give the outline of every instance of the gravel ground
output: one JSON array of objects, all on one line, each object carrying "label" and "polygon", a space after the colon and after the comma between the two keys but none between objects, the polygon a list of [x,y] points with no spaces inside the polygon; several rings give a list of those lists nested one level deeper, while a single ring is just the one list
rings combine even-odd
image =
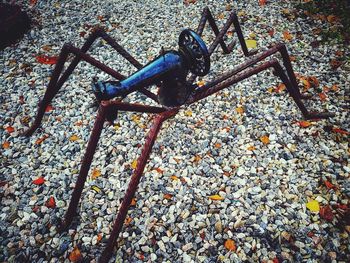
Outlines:
[{"label": "gravel ground", "polygon": [[[186,5],[181,1],[111,1],[40,1],[30,6],[27,0],[23,5],[35,14],[36,26],[18,43],[0,52],[0,99],[1,103],[0,130],[1,141],[0,186],[1,203],[0,218],[0,262],[24,262],[93,261],[100,255],[106,241],[150,123],[150,116],[146,114],[120,113],[116,124],[105,126],[81,200],[80,214],[68,232],[57,234],[57,223],[66,210],[96,113],[91,86],[93,76],[106,80],[110,78],[84,62],[80,64],[53,102],[53,109],[45,115],[41,128],[30,139],[20,136],[34,118],[38,101],[44,94],[53,66],[39,63],[36,57],[40,55],[57,56],[63,44],[69,41],[80,48],[93,26],[102,24],[115,39],[142,63],[146,63],[163,49],[177,49],[177,38],[183,28],[197,28],[202,8],[208,5],[221,27],[232,9],[237,10],[246,39],[256,39],[260,51],[289,37],[282,33],[290,32],[292,38],[286,42],[288,49],[295,59],[292,65],[307,86],[310,75],[316,77],[320,85],[307,90],[315,96],[315,100],[305,101],[309,108],[335,112],[336,116],[329,120],[301,122],[302,116],[295,104],[285,91],[275,92],[280,82],[270,71],[252,77],[201,102],[180,111],[178,115],[165,123],[155,145],[128,217],[128,224],[123,229],[112,261],[119,262],[350,262],[349,227],[342,224],[341,209],[349,205],[350,188],[349,137],[349,88],[350,76],[348,63],[334,70],[329,62],[340,56],[349,56],[349,51],[336,43],[311,48],[311,43],[317,40],[317,28],[329,26],[327,22],[293,17],[293,1],[270,1],[266,6],[259,6],[258,1],[200,1]],[[135,69],[101,41],[97,41],[91,53],[94,57],[127,75]],[[230,55],[223,55],[219,48],[212,57],[212,72],[202,80],[208,80],[244,61],[242,50],[238,47]],[[131,95],[129,101],[151,102],[140,95]],[[213,39],[213,33],[205,30],[203,39],[209,44]],[[325,211],[327,207],[333,210],[333,216],[327,218]],[[212,195],[219,195],[223,200],[211,200]],[[40,177],[46,180],[40,185]]]}]

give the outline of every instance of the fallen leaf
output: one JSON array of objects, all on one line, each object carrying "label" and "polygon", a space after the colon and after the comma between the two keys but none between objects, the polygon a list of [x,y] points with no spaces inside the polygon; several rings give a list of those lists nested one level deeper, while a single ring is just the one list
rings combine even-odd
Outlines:
[{"label": "fallen leaf", "polygon": [[327,18],[326,18],[329,23],[333,23],[337,21],[338,20],[336,16],[334,15],[328,15]]},{"label": "fallen leaf", "polygon": [[289,41],[293,39],[293,37],[288,31],[284,31],[283,34],[283,36],[284,40]]},{"label": "fallen leaf", "polygon": [[164,194],[163,198],[164,196],[164,199],[170,200],[173,196],[173,195],[166,193],[168,194]]},{"label": "fallen leaf", "polygon": [[36,4],[38,0],[30,0],[29,2],[31,6],[37,5]]},{"label": "fallen leaf", "polygon": [[53,110],[54,109],[52,105],[48,105],[45,110],[45,112],[49,112]]},{"label": "fallen leaf", "polygon": [[336,59],[332,59],[330,62],[331,68],[334,70],[341,66],[342,64],[342,62]]},{"label": "fallen leaf", "polygon": [[234,241],[230,239],[229,239],[225,241],[224,245],[227,250],[232,251],[236,251],[236,246]]},{"label": "fallen leaf", "polygon": [[198,87],[201,87],[205,85],[205,81],[203,80],[197,82]]},{"label": "fallen leaf", "polygon": [[306,207],[312,212],[319,212],[320,210],[319,202],[315,200],[313,200],[309,201],[307,204],[306,202]]},{"label": "fallen leaf", "polygon": [[259,0],[259,5],[262,6],[266,5],[267,1],[268,0]]},{"label": "fallen leaf", "polygon": [[350,132],[347,131],[340,128],[334,128],[336,127],[332,128],[332,131],[338,133],[346,135],[349,135],[350,133]]},{"label": "fallen leaf", "polygon": [[46,202],[46,204],[45,202],[46,207],[50,208],[54,208],[56,207],[56,203],[54,197],[51,196]]},{"label": "fallen leaf", "polygon": [[8,149],[10,147],[10,143],[7,141],[5,141],[2,145],[2,146],[4,149]]},{"label": "fallen leaf", "polygon": [[334,217],[334,215],[333,215],[331,207],[328,205],[325,206],[320,208],[320,217],[326,220],[327,221],[332,221]]},{"label": "fallen leaf", "polygon": [[133,206],[136,206],[136,198],[132,198],[131,204],[129,205]]},{"label": "fallen leaf", "polygon": [[97,193],[101,193],[102,191],[98,186],[94,185],[92,185],[91,188],[91,190],[95,191]]},{"label": "fallen leaf", "polygon": [[209,196],[209,199],[213,200],[218,201],[224,200],[224,198],[219,195],[213,195]]},{"label": "fallen leaf", "polygon": [[244,113],[244,108],[242,107],[237,107],[236,110],[237,113],[242,114]]},{"label": "fallen leaf", "polygon": [[270,141],[268,136],[265,135],[261,137],[260,140],[262,143],[266,145],[269,144]]},{"label": "fallen leaf", "polygon": [[319,96],[321,101],[325,101],[327,99],[327,95],[324,93],[319,93]]},{"label": "fallen leaf", "polygon": [[40,56],[36,56],[36,59],[39,63],[44,64],[51,65],[56,64],[56,63],[58,59],[58,57],[56,56],[52,56],[52,57],[45,55],[38,55]]},{"label": "fallen leaf", "polygon": [[73,135],[68,139],[71,141],[76,141],[80,139],[77,135]]},{"label": "fallen leaf", "polygon": [[173,175],[170,177],[172,180],[179,180],[179,178],[177,176]]},{"label": "fallen leaf", "polygon": [[338,85],[334,84],[333,86],[332,84],[331,90],[335,92],[339,90],[339,89]]},{"label": "fallen leaf", "polygon": [[[97,243],[99,243],[102,239],[102,235],[100,232],[97,236]],[[131,219],[130,216],[129,218]]]},{"label": "fallen leaf", "polygon": [[91,175],[91,179],[94,180],[99,177],[101,176],[101,171],[99,169],[95,168],[94,168]]},{"label": "fallen leaf", "polygon": [[305,91],[309,89],[311,87],[311,83],[309,82],[308,78],[304,77],[301,77],[300,80],[302,83]]},{"label": "fallen leaf", "polygon": [[77,262],[81,260],[82,259],[82,255],[78,247],[76,245],[73,250],[69,255],[69,260],[73,262]]},{"label": "fallen leaf", "polygon": [[40,177],[34,180],[33,181],[32,183],[36,185],[42,185],[45,181],[44,177]]},{"label": "fallen leaf", "polygon": [[137,160],[136,159],[132,161],[131,166],[132,169],[136,169],[137,165]]},{"label": "fallen leaf", "polygon": [[8,126],[6,129],[7,132],[10,133],[14,132],[15,129],[11,126]]},{"label": "fallen leaf", "polygon": [[308,121],[298,121],[297,123],[300,127],[305,128],[306,128],[312,125],[312,123]]},{"label": "fallen leaf", "polygon": [[49,137],[46,133],[45,135],[40,138],[37,139],[35,143],[37,145],[41,144],[41,143]]},{"label": "fallen leaf", "polygon": [[222,20],[222,19],[226,18],[225,17],[224,13],[220,13],[218,16],[218,19]]},{"label": "fallen leaf", "polygon": [[255,40],[246,40],[245,43],[246,41],[247,48],[249,48],[253,49],[257,48],[257,41]]},{"label": "fallen leaf", "polygon": [[159,168],[152,169],[158,172],[159,174],[163,174],[165,172],[163,170],[158,167]]},{"label": "fallen leaf", "polygon": [[52,49],[51,45],[45,45],[41,47],[41,49],[48,52],[49,51]]},{"label": "fallen leaf", "polygon": [[286,88],[285,84],[281,83],[274,89],[274,92],[279,93],[282,91],[284,91]]},{"label": "fallen leaf", "polygon": [[215,143],[214,147],[218,149],[221,148],[221,144],[219,143]]},{"label": "fallen leaf", "polygon": [[272,37],[275,33],[274,29],[269,29],[268,32],[268,34]]},{"label": "fallen leaf", "polygon": [[330,182],[331,181],[325,180],[323,181],[324,185],[328,188],[326,189],[332,189],[336,190],[338,188]]},{"label": "fallen leaf", "polygon": [[129,215],[128,218],[127,216],[124,222],[125,225],[129,225],[131,223],[132,219]]},{"label": "fallen leaf", "polygon": [[253,151],[257,148],[253,145],[251,147],[250,145],[247,149],[247,150],[252,151]]},{"label": "fallen leaf", "polygon": [[190,110],[188,110],[184,112],[185,116],[190,117],[192,116],[192,111]]}]

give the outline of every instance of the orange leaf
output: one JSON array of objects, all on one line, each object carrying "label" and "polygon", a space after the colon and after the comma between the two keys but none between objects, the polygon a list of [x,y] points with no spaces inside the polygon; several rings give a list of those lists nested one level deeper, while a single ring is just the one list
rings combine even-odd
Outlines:
[{"label": "orange leaf", "polygon": [[[128,216],[125,220],[124,223],[125,225],[129,225],[131,223],[132,219],[132,218]],[[102,240],[102,237],[101,238]]]},{"label": "orange leaf", "polygon": [[56,207],[56,203],[54,197],[51,196],[46,202],[46,207],[51,208],[55,208]]},{"label": "orange leaf", "polygon": [[163,174],[164,172],[161,168],[157,167],[159,168],[152,169],[158,172],[159,174]]},{"label": "orange leaf", "polygon": [[201,87],[205,85],[205,81],[203,80],[197,82],[198,87]]},{"label": "orange leaf", "polygon": [[334,15],[329,15],[327,16],[327,20],[329,23],[333,23],[337,21],[337,17]]},{"label": "orange leaf", "polygon": [[45,181],[46,180],[42,177],[40,177],[34,180],[33,181],[32,183],[36,185],[42,185]]},{"label": "orange leaf", "polygon": [[259,0],[259,5],[262,6],[266,5],[266,2],[268,1],[264,0]]},{"label": "orange leaf", "polygon": [[56,56],[51,57],[46,55],[38,55],[40,56],[36,56],[36,59],[39,63],[44,64],[51,65],[56,64],[58,57]]},{"label": "orange leaf", "polygon": [[219,195],[212,195],[208,197],[210,198],[209,199],[216,201],[220,201],[225,199]]},{"label": "orange leaf", "polygon": [[8,126],[6,129],[7,132],[10,133],[14,132],[15,129],[11,126]]},{"label": "orange leaf", "polygon": [[339,90],[339,89],[338,85],[334,84],[333,86],[332,84],[331,90],[334,91],[334,92]]},{"label": "orange leaf", "polygon": [[280,93],[282,91],[286,89],[286,88],[285,84],[281,83],[273,90],[277,93]]},{"label": "orange leaf", "polygon": [[46,133],[43,137],[37,139],[35,143],[35,144],[39,145],[40,144],[49,137]]},{"label": "orange leaf", "polygon": [[289,41],[293,39],[293,37],[288,31],[284,31],[283,34],[283,38],[287,41]]},{"label": "orange leaf", "polygon": [[133,198],[132,197],[131,206],[136,206],[136,200],[137,199]]},{"label": "orange leaf", "polygon": [[230,239],[229,239],[225,241],[224,245],[227,250],[232,251],[236,251],[236,246],[234,241]]},{"label": "orange leaf", "polygon": [[77,262],[81,260],[82,259],[82,255],[78,247],[76,245],[73,250],[69,255],[69,260],[73,262]]},{"label": "orange leaf", "polygon": [[94,168],[91,175],[91,179],[94,180],[100,176],[101,176],[101,171],[99,169],[95,168]]},{"label": "orange leaf", "polygon": [[307,90],[311,87],[311,85],[308,79],[304,77],[301,77],[300,80],[304,86],[304,89]]},{"label": "orange leaf", "polygon": [[52,105],[48,105],[45,110],[45,112],[49,112],[53,110],[54,108],[53,109]]},{"label": "orange leaf", "polygon": [[350,132],[347,131],[339,128],[333,128],[332,131],[338,133],[346,135],[349,135],[350,133]]},{"label": "orange leaf", "polygon": [[325,101],[327,98],[327,97],[325,93],[319,93],[319,96],[321,101]]},{"label": "orange leaf", "polygon": [[36,4],[38,0],[31,0],[29,1],[31,6],[34,6]]},{"label": "orange leaf", "polygon": [[300,127],[305,128],[306,128],[312,125],[311,122],[307,121],[298,121],[297,123]]},{"label": "orange leaf", "polygon": [[163,198],[164,196],[164,200],[165,199],[169,200],[174,196],[170,194],[164,194]]},{"label": "orange leaf", "polygon": [[221,148],[221,144],[219,143],[215,143],[214,147],[215,145],[215,148],[219,149],[217,148]]},{"label": "orange leaf", "polygon": [[266,145],[269,144],[270,141],[268,136],[265,135],[261,137],[260,140],[262,143]]},{"label": "orange leaf", "polygon": [[177,176],[173,175],[170,177],[172,180],[179,180],[179,178]]},{"label": "orange leaf", "polygon": [[10,143],[7,141],[5,141],[2,145],[2,146],[4,149],[8,149],[10,147]]},{"label": "orange leaf", "polygon": [[73,135],[68,139],[71,141],[76,141],[80,139],[77,135]]},{"label": "orange leaf", "polygon": [[252,151],[253,151],[257,148],[253,145],[251,147],[250,145],[247,149],[247,150]]}]

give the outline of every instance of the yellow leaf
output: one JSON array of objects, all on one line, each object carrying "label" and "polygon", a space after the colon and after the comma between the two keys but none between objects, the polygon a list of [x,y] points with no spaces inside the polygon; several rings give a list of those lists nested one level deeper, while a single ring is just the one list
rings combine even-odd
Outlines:
[{"label": "yellow leaf", "polygon": [[252,48],[253,49],[257,48],[257,41],[255,40],[246,40],[245,43],[246,41],[247,48]]},{"label": "yellow leaf", "polygon": [[209,196],[209,199],[213,200],[218,201],[224,200],[224,198],[219,195],[213,195]]},{"label": "yellow leaf", "polygon": [[205,81],[203,80],[197,82],[198,87],[201,87],[205,85]]},{"label": "yellow leaf", "polygon": [[306,207],[312,212],[318,212],[320,211],[320,207],[319,202],[315,200],[313,200],[309,201],[307,204],[306,202]]},{"label": "yellow leaf", "polygon": [[93,179],[93,180],[99,177],[100,175],[101,177],[101,173],[99,169],[95,168],[94,168],[91,175],[91,179]]},{"label": "yellow leaf", "polygon": [[139,124],[140,122],[140,116],[138,115],[132,115],[131,118],[136,124]]},{"label": "yellow leaf", "polygon": [[236,110],[237,113],[242,114],[244,113],[244,108],[242,107],[237,107]]},{"label": "yellow leaf", "polygon": [[265,135],[260,138],[260,139],[262,143],[266,145],[267,143],[268,145],[270,141],[268,136]]},{"label": "yellow leaf", "polygon": [[132,161],[134,162],[131,163],[131,167],[132,169],[136,169],[137,165],[137,160],[136,159]]},{"label": "yellow leaf", "polygon": [[116,130],[119,130],[120,126],[121,127],[119,123],[116,123],[114,126],[115,131]]},{"label": "yellow leaf", "polygon": [[170,177],[172,180],[179,180],[179,178],[177,176],[173,175]]},{"label": "yellow leaf", "polygon": [[230,239],[226,240],[224,245],[226,249],[230,251],[234,251],[236,250],[236,246],[234,241]]},{"label": "yellow leaf", "polygon": [[188,110],[184,112],[185,116],[191,117],[192,115],[192,111],[190,110]]},{"label": "yellow leaf", "polygon": [[80,139],[77,135],[73,135],[68,139],[71,141],[76,141]]}]

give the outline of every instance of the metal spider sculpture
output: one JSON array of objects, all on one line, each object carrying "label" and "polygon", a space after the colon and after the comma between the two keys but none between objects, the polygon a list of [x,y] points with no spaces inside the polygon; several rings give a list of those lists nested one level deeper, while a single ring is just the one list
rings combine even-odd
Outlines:
[{"label": "metal spider sculpture", "polygon": [[[105,121],[112,121],[116,119],[118,111],[130,111],[156,114],[146,140],[133,175],[130,181],[121,205],[107,244],[100,258],[100,262],[108,262],[111,256],[133,197],[136,191],[153,145],[163,122],[171,117],[175,116],[179,110],[206,97],[260,72],[271,68],[286,86],[287,90],[301,111],[305,118],[327,118],[334,115],[328,112],[318,113],[308,111],[301,100],[308,97],[301,94],[291,64],[287,50],[284,44],[279,44],[263,52],[257,54],[232,70],[207,83],[200,88],[193,83],[196,77],[206,75],[210,68],[210,57],[219,44],[224,53],[230,53],[235,45],[235,40],[228,45],[224,42],[226,34],[232,24],[245,56],[250,56],[254,53],[248,51],[237,16],[233,11],[220,31],[207,6],[203,11],[199,25],[196,32],[189,29],[182,31],[179,37],[179,50],[163,52],[160,56],[143,66],[115,41],[101,29],[95,30],[80,49],[68,44],[63,46],[44,97],[39,104],[38,112],[34,122],[30,129],[26,131],[25,135],[30,136],[39,127],[46,108],[62,86],[79,62],[83,60],[114,77],[117,81],[102,82],[98,81],[94,83],[93,90],[99,102],[99,107],[95,122],[81,166],[80,172],[72,195],[71,200],[60,229],[64,230],[68,228],[75,214],[103,126]],[[98,37],[102,38],[127,60],[139,70],[127,78],[120,73],[95,59],[86,53],[93,43]],[[137,90],[160,104],[160,107],[138,104],[126,103],[122,101],[125,96]],[[201,37],[204,28],[207,20],[216,37],[214,42],[207,48]],[[281,54],[284,67],[275,58],[262,62],[266,58],[278,52]],[[75,54],[74,58],[65,71],[62,71],[69,53]],[[147,89],[151,85],[158,85],[158,96]],[[188,77],[189,71],[193,74]]]}]

